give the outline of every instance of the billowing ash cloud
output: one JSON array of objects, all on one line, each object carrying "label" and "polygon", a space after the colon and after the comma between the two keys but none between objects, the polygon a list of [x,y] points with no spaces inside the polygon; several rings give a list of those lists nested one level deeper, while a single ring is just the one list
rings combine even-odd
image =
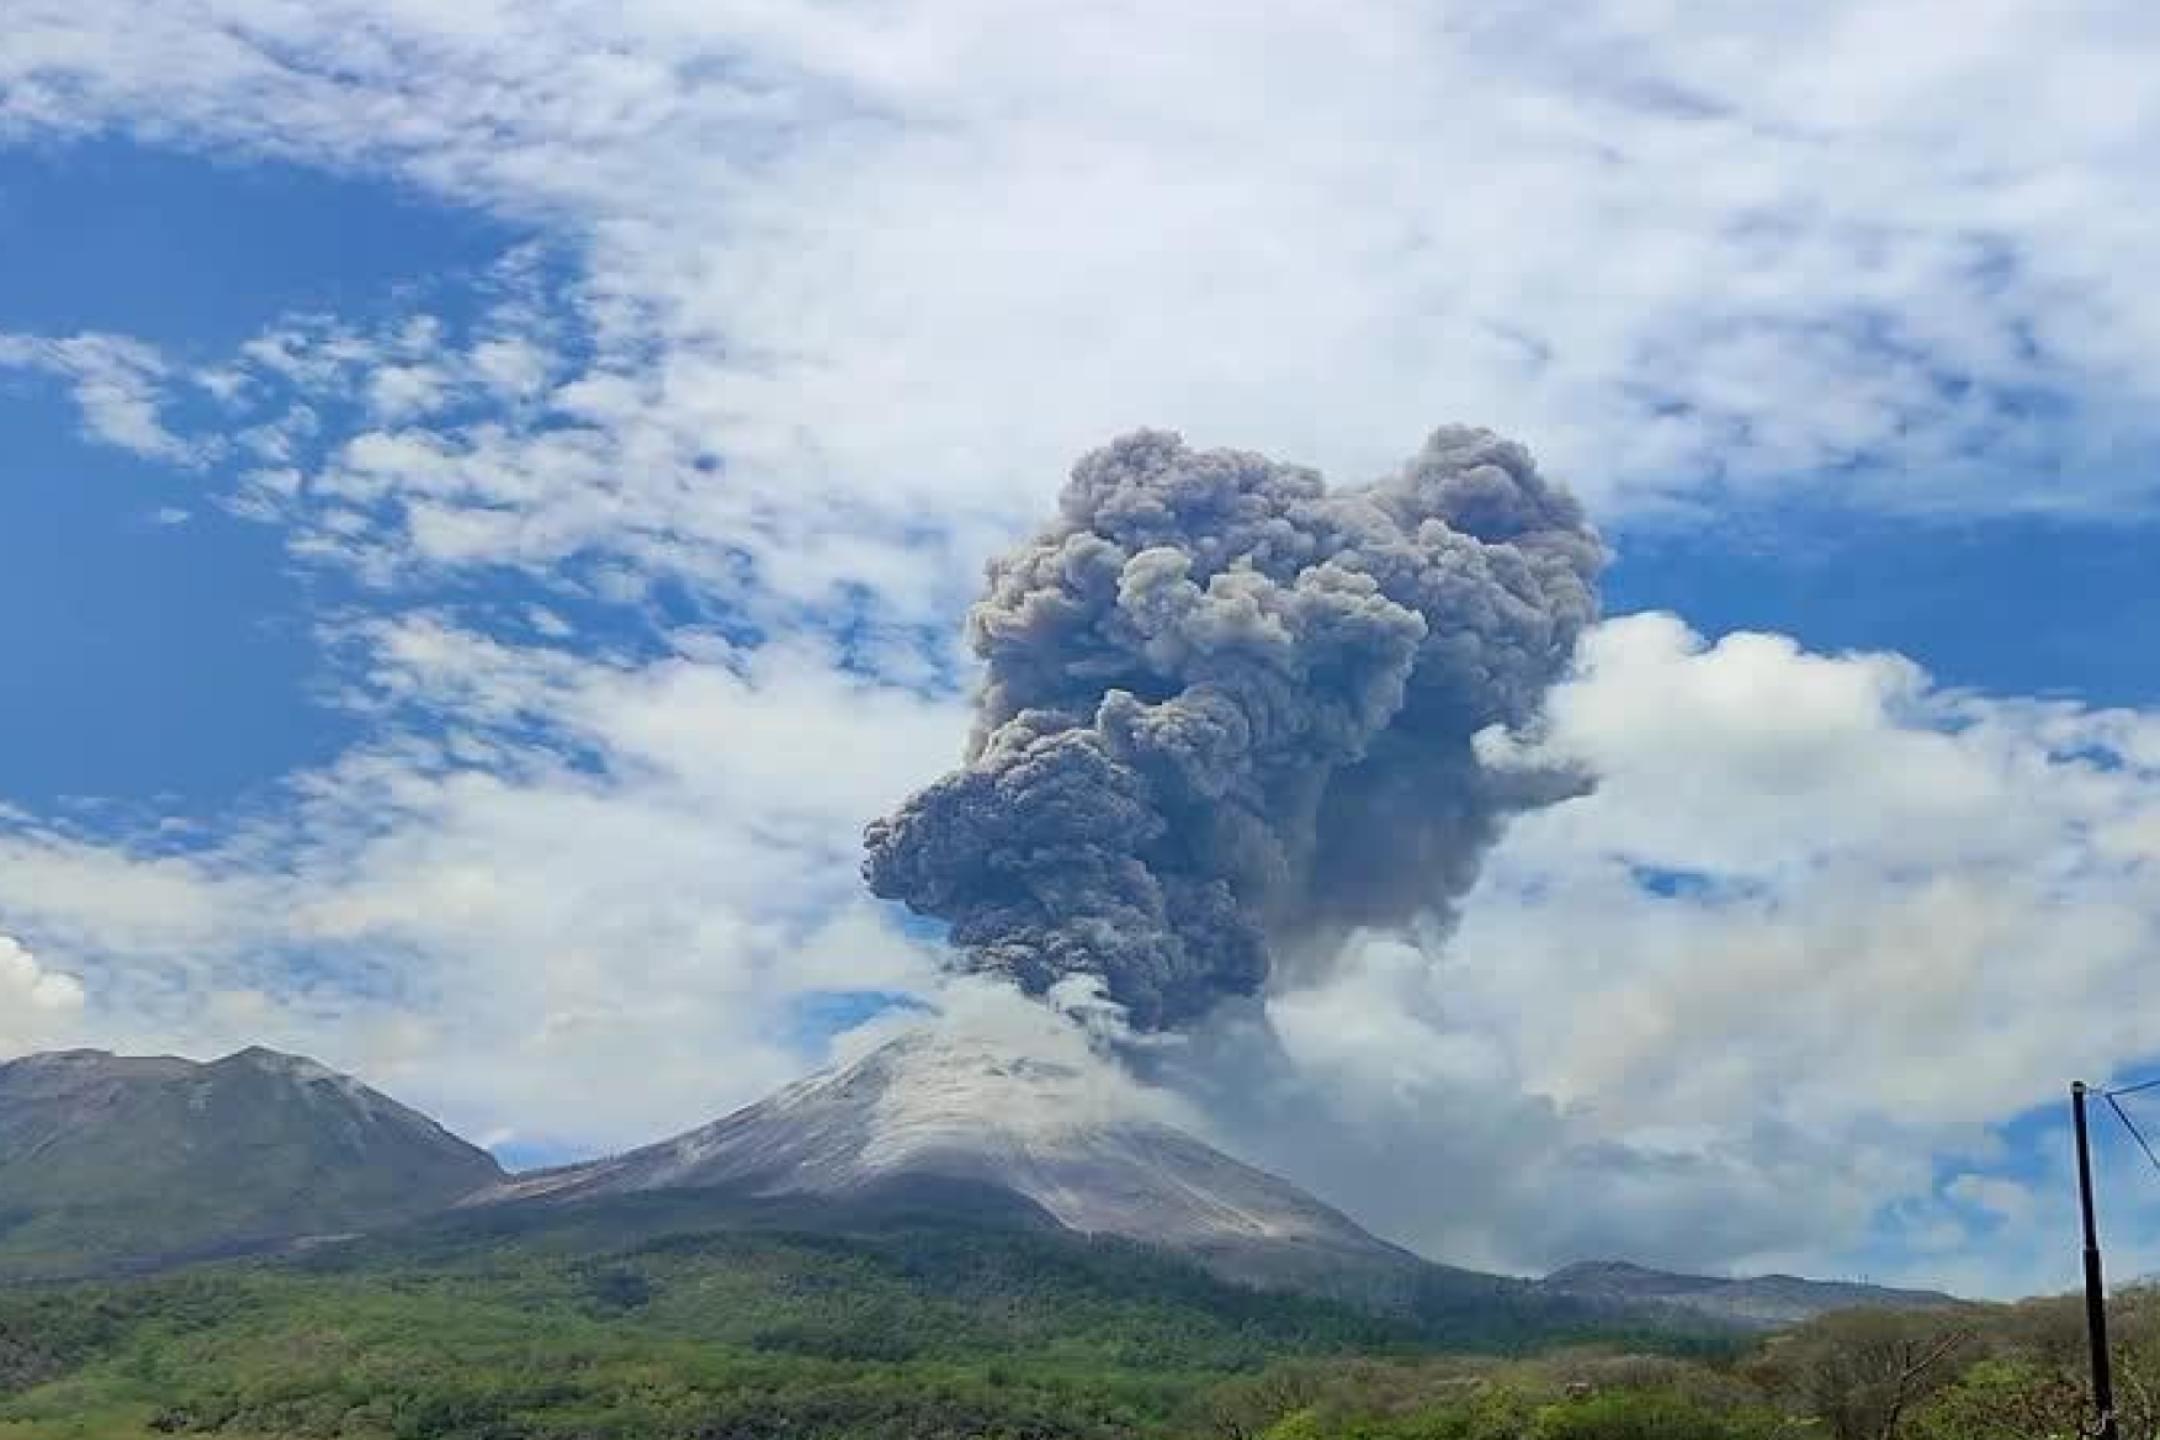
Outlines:
[{"label": "billowing ash cloud", "polygon": [[1081,459],[1063,493],[1056,523],[992,567],[969,633],[988,670],[965,763],[868,829],[865,874],[874,893],[948,922],[962,968],[1005,974],[1037,996],[1073,977],[1100,990],[1143,1030],[1180,1027],[1227,997],[1259,992],[1275,965],[1320,962],[1352,927],[1446,923],[1507,815],[1578,791],[1580,779],[1485,768],[1472,743],[1479,730],[1528,723],[1594,613],[1603,548],[1572,496],[1539,475],[1527,451],[1484,430],[1442,428],[1400,472],[1368,487],[1330,491],[1316,472],[1236,450],[1192,451],[1175,434],[1141,430]]}]

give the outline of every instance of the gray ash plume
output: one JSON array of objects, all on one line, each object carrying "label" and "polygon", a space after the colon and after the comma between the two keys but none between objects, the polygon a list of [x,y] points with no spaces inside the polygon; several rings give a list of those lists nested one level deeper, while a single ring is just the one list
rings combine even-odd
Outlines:
[{"label": "gray ash plume", "polygon": [[874,893],[948,922],[958,967],[1009,976],[1029,994],[1099,991],[1140,1030],[1179,1028],[1227,997],[1256,994],[1284,962],[1320,963],[1354,928],[1446,925],[1509,814],[1581,791],[1583,778],[1485,767],[1472,741],[1485,728],[1527,726],[1597,610],[1596,580],[1605,552],[1575,499],[1539,474],[1526,449],[1483,430],[1444,427],[1397,473],[1368,486],[1330,490],[1316,472],[1242,451],[1189,449],[1175,433],[1137,431],[1081,459],[1061,497],[1058,519],[1030,543],[991,565],[968,635],[988,667],[965,763],[868,828],[865,875]]}]

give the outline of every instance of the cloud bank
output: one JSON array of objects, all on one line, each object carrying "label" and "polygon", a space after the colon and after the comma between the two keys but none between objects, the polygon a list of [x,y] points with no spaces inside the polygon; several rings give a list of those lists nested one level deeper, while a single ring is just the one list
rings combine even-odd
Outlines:
[{"label": "cloud bank", "polygon": [[[1229,1123],[1238,1140],[1403,1237],[1437,1251],[1535,1267],[1612,1252],[1693,1265],[1823,1264],[1825,1235],[1890,1242],[1866,1264],[1990,1292],[2070,1283],[2047,1226],[2001,1233],[1999,1209],[2025,1179],[1989,1173],[2012,1160],[1994,1126],[2056,1098],[2073,1070],[2099,1077],[2149,1057],[2159,986],[2149,962],[2160,926],[2160,717],[1942,690],[1895,655],[1816,655],[1782,636],[1734,634],[1712,643],[1667,614],[1609,619],[1587,637],[1577,673],[1552,692],[1538,763],[1565,755],[1601,777],[1594,793],[1520,820],[1502,841],[1444,952],[1374,938],[1327,982],[1273,998],[1266,1012],[1290,1066]],[[2124,1214],[2150,1209],[2126,1193]]]},{"label": "cloud bank", "polygon": [[[123,129],[151,139],[385,171],[446,198],[548,223],[572,238],[602,345],[580,403],[642,423],[649,443],[694,436],[774,508],[834,532],[921,515],[1012,533],[1041,506],[1067,457],[1145,418],[1354,475],[1378,474],[1439,409],[1520,437],[1600,511],[1805,487],[1907,508],[2108,510],[2147,504],[2160,306],[2137,280],[2160,241],[2144,159],[2160,136],[2160,107],[2138,82],[2160,26],[2135,0],[2059,4],[1833,0],[1794,18],[1709,4],[1502,6],[1448,19],[1411,0],[1270,5],[1265,13],[992,3],[618,5],[217,0],[180,8],[117,0],[25,0],[0,69],[0,128],[28,138]],[[504,508],[614,544],[624,519],[515,485],[507,471],[449,503],[472,522]],[[683,511],[697,448],[648,444],[615,482],[632,512]]]}]

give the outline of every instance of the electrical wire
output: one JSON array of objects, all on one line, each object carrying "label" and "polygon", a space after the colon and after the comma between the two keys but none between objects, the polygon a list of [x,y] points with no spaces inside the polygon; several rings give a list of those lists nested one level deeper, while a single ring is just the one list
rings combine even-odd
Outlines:
[{"label": "electrical wire", "polygon": [[2116,1092],[2103,1092],[2103,1097],[2137,1143],[2156,1171],[2160,1171],[2160,1154],[2156,1154],[2154,1147],[2116,1099]]},{"label": "electrical wire", "polygon": [[2152,1080],[2099,1092],[2106,1098],[2133,1094],[2160,1087],[2160,1077]]}]

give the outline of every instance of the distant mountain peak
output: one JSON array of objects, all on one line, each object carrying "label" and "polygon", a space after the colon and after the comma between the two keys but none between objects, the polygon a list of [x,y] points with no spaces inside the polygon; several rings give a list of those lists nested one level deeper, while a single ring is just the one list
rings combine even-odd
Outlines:
[{"label": "distant mountain peak", "polygon": [[303,1078],[335,1077],[340,1073],[307,1056],[278,1051],[261,1045],[252,1045],[228,1055],[213,1064],[248,1064],[272,1073],[289,1074]]},{"label": "distant mountain peak", "polygon": [[336,1070],[310,1057],[273,1050],[262,1046],[251,1046],[211,1063],[213,1068],[247,1069],[302,1086],[331,1085],[360,1103],[370,1103],[370,1097],[384,1098],[353,1076]]},{"label": "distant mountain peak", "polygon": [[54,1273],[363,1228],[429,1213],[502,1178],[494,1159],[417,1112],[314,1060],[254,1047],[206,1064],[169,1056],[134,1057],[82,1050],[25,1056],[0,1068],[0,1273]]},{"label": "distant mountain peak", "polygon": [[1549,1294],[1620,1304],[1652,1303],[1678,1307],[1728,1323],[1757,1328],[1769,1328],[1797,1323],[1834,1310],[1861,1308],[1890,1309],[1928,1309],[1956,1304],[1954,1297],[1939,1292],[1891,1288],[1850,1282],[1812,1280],[1786,1274],[1722,1277],[1663,1271],[1624,1260],[1580,1261],[1553,1271],[1537,1284]]}]

